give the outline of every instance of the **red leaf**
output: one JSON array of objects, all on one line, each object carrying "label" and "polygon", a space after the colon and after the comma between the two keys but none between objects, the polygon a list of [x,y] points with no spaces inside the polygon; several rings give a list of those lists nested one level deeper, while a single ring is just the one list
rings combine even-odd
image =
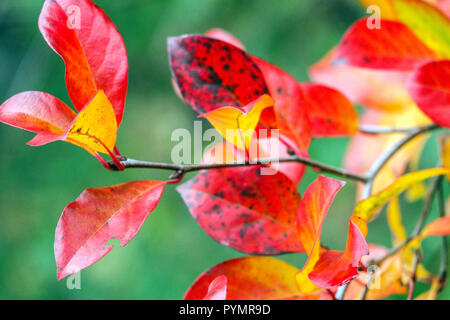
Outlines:
[{"label": "red leaf", "polygon": [[306,100],[308,110],[307,114],[310,122],[311,135],[318,137],[329,136],[343,136],[355,134],[358,130],[358,115],[351,102],[340,92],[325,86],[311,83],[301,83],[300,85]]},{"label": "red leaf", "polygon": [[407,88],[412,98],[424,113],[434,122],[445,127],[450,127],[450,60],[444,60],[440,61],[437,61],[426,64],[415,70],[407,82]]},{"label": "red leaf", "polygon": [[216,277],[210,284],[208,288],[208,292],[206,296],[202,299],[205,300],[226,300],[227,294],[227,277],[223,275]]},{"label": "red leaf", "polygon": [[250,57],[242,50],[226,42],[199,35],[190,35],[179,37],[169,38],[168,43],[169,58],[172,74],[185,101],[197,112],[201,114],[223,106],[230,106],[243,107],[268,92],[262,73]]},{"label": "red leaf", "polygon": [[203,171],[191,180],[177,188],[193,216],[201,227],[213,238],[222,244],[247,253],[256,254],[274,255],[284,252],[299,252],[303,251],[299,238],[296,222],[296,215],[300,201],[300,197],[294,184],[285,176],[279,172],[273,175],[262,175],[260,171],[262,168],[255,166],[240,168],[228,168],[216,170]]},{"label": "red leaf", "polygon": [[150,213],[156,207],[164,189],[165,182],[159,181],[135,181],[113,186],[85,190],[78,198],[64,209],[56,228],[54,249],[57,267],[57,276],[58,280],[77,272],[93,264],[103,257],[113,249],[112,245],[106,245],[110,239],[115,238],[120,241],[123,248],[137,233]]},{"label": "red leaf", "polygon": [[309,72],[311,79],[315,82],[337,89],[355,104],[359,104],[366,107],[390,111],[402,109],[407,104],[412,102],[404,86],[405,80],[409,73],[405,72],[368,69],[345,65],[333,65],[332,60],[335,50],[331,50],[324,58],[310,68]]},{"label": "red leaf", "polygon": [[254,60],[263,73],[270,93],[275,102],[274,108],[277,121],[277,128],[280,129],[280,133],[290,139],[295,144],[290,146],[295,150],[297,154],[301,153],[298,149],[303,150],[307,150],[311,139],[310,130],[310,125],[307,114],[307,106],[301,89],[295,78],[279,68],[259,58],[253,57]]},{"label": "red leaf", "polygon": [[[103,90],[114,107],[118,125],[121,123],[127,90],[128,74],[128,66],[127,55],[123,39],[112,22],[102,10],[90,0],[46,0],[39,18],[39,28],[45,39],[52,49],[62,57],[66,66],[66,82],[69,95],[76,109],[80,111],[92,98],[99,90]],[[80,22],[79,28],[75,23]]]},{"label": "red leaf", "polygon": [[330,288],[343,285],[358,275],[358,266],[360,265],[362,256],[369,254],[368,246],[365,237],[366,230],[360,230],[360,228],[357,224],[358,218],[353,216],[350,221],[349,232],[346,248],[344,252],[341,251],[329,250],[321,255],[319,261],[315,264],[314,269],[309,275],[310,280],[319,287],[326,288]]},{"label": "red leaf", "polygon": [[336,50],[335,55],[336,63],[339,63],[368,68],[402,70],[410,70],[422,63],[435,57],[435,54],[427,47],[421,41],[407,26],[401,23],[387,20],[381,20],[381,29],[369,29],[367,26],[367,19],[361,19],[351,26],[344,36],[340,45]]},{"label": "red leaf", "polygon": [[330,299],[330,296],[325,292],[320,292],[306,295],[301,293],[298,289],[295,282],[295,275],[298,271],[298,269],[280,260],[268,257],[243,257],[229,260],[215,266],[204,273],[197,279],[187,292],[184,298],[186,300],[200,300],[206,295],[211,282],[219,276],[225,276],[227,279],[227,300],[270,300],[293,299]]},{"label": "red leaf", "polygon": [[29,91],[20,93],[10,98],[0,106],[0,121],[18,128],[37,133],[39,133],[28,143],[34,146],[45,144],[53,141],[61,136],[70,126],[76,115],[67,105],[52,95],[42,92]]}]

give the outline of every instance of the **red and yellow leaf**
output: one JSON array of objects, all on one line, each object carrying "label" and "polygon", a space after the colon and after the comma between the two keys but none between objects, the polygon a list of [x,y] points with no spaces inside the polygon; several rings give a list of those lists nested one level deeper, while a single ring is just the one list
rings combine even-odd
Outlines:
[{"label": "red and yellow leaf", "polygon": [[315,265],[313,270],[309,275],[310,280],[316,285],[322,288],[330,288],[343,285],[358,276],[358,268],[361,262],[362,256],[370,254],[365,237],[367,233],[367,225],[363,219],[353,216],[350,220],[349,231],[346,248],[343,252],[340,251],[328,250],[323,253]]},{"label": "red and yellow leaf", "polygon": [[421,0],[390,0],[396,13],[396,20],[403,23],[410,28],[419,39],[429,48],[436,53],[439,58],[450,58],[450,20],[445,14],[433,5]]},{"label": "red and yellow leaf", "polygon": [[52,95],[42,92],[29,91],[20,93],[10,98],[0,106],[0,121],[18,128],[37,133],[36,137],[28,143],[34,146],[45,144],[54,141],[54,137],[59,137],[67,131],[76,116],[76,115],[67,105]]},{"label": "red and yellow leaf", "polygon": [[125,103],[128,78],[128,66],[127,55],[123,39],[112,22],[102,10],[90,0],[46,0],[39,18],[39,28],[45,39],[52,49],[62,57],[66,66],[66,81],[68,92],[74,106],[78,111],[82,110],[99,90],[103,90],[113,106],[118,126],[121,122]]},{"label": "red and yellow leaf", "polygon": [[367,19],[361,19],[351,26],[344,36],[340,44],[336,50],[334,59],[336,63],[360,67],[378,69],[406,70],[411,70],[419,65],[436,57],[434,53],[406,26],[400,22],[385,20],[381,20],[381,29],[369,29],[367,26]]},{"label": "red and yellow leaf", "polygon": [[197,300],[202,299],[207,293],[211,282],[219,276],[225,276],[227,279],[227,300],[303,300],[329,299],[331,298],[326,291],[306,295],[300,292],[295,281],[295,276],[299,269],[280,260],[268,257],[245,257],[228,260],[211,268],[200,276],[189,289],[185,295],[184,300]]},{"label": "red and yellow leaf", "polygon": [[214,170],[202,171],[194,178],[177,188],[192,215],[205,232],[217,241],[224,245],[249,254],[258,254],[273,255],[285,252],[303,252],[297,227],[296,216],[300,200],[296,187],[286,176],[278,172],[273,175],[264,175],[259,171],[263,168],[256,166],[251,167],[229,168]]},{"label": "red and yellow leaf", "polygon": [[180,36],[168,39],[169,59],[173,77],[185,102],[200,114],[211,111],[224,106],[230,106],[243,107],[268,92],[263,75],[253,60],[241,49],[226,42],[199,35]]},{"label": "red and yellow leaf", "polygon": [[300,205],[297,216],[297,224],[300,238],[303,246],[308,255],[308,259],[305,265],[295,278],[301,291],[306,293],[316,291],[320,289],[311,282],[308,276],[313,270],[320,256],[322,248],[320,244],[321,228],[332,202],[339,191],[343,187],[345,183],[336,179],[325,177],[320,175],[306,190]]},{"label": "red and yellow leaf", "polygon": [[164,189],[165,182],[159,181],[135,181],[118,185],[92,189],[87,189],[73,202],[64,209],[56,228],[54,248],[57,267],[57,276],[58,280],[77,272],[95,263],[111,251],[114,245],[107,245],[108,241],[113,238],[118,239],[123,247],[135,236],[150,213],[156,207]]}]

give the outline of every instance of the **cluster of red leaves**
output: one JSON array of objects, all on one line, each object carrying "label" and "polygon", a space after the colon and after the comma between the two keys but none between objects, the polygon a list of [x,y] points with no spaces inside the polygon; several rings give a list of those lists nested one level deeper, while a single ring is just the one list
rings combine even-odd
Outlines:
[{"label": "cluster of red leaves", "polygon": [[[352,136],[358,132],[358,118],[352,102],[382,108],[393,101],[368,89],[374,81],[382,82],[389,78],[400,88],[407,77],[407,89],[413,99],[433,121],[444,126],[450,126],[448,83],[446,79],[450,73],[450,62],[444,60],[448,43],[438,45],[439,35],[434,35],[427,43],[404,22],[383,20],[381,29],[369,30],[364,19],[352,26],[334,53],[312,69],[312,77],[330,85],[297,82],[291,75],[264,60],[248,54],[238,40],[222,30],[214,29],[203,35],[192,35],[170,38],[168,42],[169,57],[175,90],[182,99],[221,132],[230,128],[239,130],[260,128],[279,129],[281,138],[280,154],[294,153],[305,157],[312,137]],[[365,268],[360,259],[370,253],[366,238],[369,213],[386,200],[386,196],[360,203],[350,221],[345,251],[328,250],[320,242],[322,225],[334,198],[345,183],[335,179],[319,176],[300,197],[297,187],[305,169],[301,164],[280,164],[278,172],[272,175],[262,175],[262,166],[227,168],[203,171],[191,180],[179,186],[178,190],[198,224],[213,238],[222,244],[249,254],[275,255],[287,252],[307,252],[308,260],[301,270],[276,259],[267,257],[249,257],[230,260],[216,266],[200,276],[186,294],[185,299],[330,299],[337,288],[358,276],[358,268]],[[36,147],[59,139],[82,147],[95,156],[108,168],[100,153],[108,153],[119,169],[123,169],[115,143],[117,131],[122,119],[126,96],[128,64],[124,43],[115,26],[101,9],[89,0],[46,0],[39,21],[39,27],[49,46],[62,57],[66,66],[66,83],[71,101],[78,114],[57,98],[43,92],[26,92],[15,95],[0,106],[0,121],[38,134],[28,143]],[[157,205],[166,184],[179,181],[135,181],[119,185],[86,190],[63,210],[55,235],[55,253],[58,280],[94,264],[113,248],[106,243],[112,238],[119,239],[123,247],[135,236],[150,213]],[[247,148],[252,144],[262,145],[269,138],[256,136],[242,143],[225,142],[227,160],[245,159]],[[449,233],[448,218],[428,227],[421,237]],[[81,9],[81,28],[73,28],[68,21],[67,9],[74,4]],[[361,70],[338,70],[329,63],[333,59],[346,68],[355,67],[393,70],[374,75]],[[424,6],[445,25],[450,24],[445,16],[431,6]],[[207,163],[215,161],[215,153],[209,149],[202,160]],[[355,80],[359,85],[348,88],[349,82],[335,81],[342,77]],[[442,170],[421,175],[415,181],[446,172]],[[393,4],[407,2],[419,6],[425,5],[418,1],[392,0]],[[347,96],[335,89],[340,86]],[[270,150],[262,150],[269,156]]]}]

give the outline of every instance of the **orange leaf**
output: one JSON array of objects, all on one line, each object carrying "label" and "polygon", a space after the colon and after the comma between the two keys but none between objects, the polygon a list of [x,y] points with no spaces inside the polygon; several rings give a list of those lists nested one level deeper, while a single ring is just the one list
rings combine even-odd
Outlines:
[{"label": "orange leaf", "polygon": [[349,100],[340,92],[325,86],[311,83],[300,83],[306,102],[308,110],[307,114],[310,122],[311,134],[316,137],[331,136],[343,136],[355,134],[358,130],[358,114]]},{"label": "orange leaf", "polygon": [[228,260],[211,268],[200,276],[189,289],[185,295],[184,300],[195,300],[202,299],[207,293],[211,282],[219,276],[225,276],[227,279],[227,299],[232,300],[278,300],[293,299],[297,300],[302,299],[331,299],[327,292],[322,292],[306,295],[300,292],[295,282],[295,276],[298,271],[298,269],[280,260],[268,257],[245,257]]}]

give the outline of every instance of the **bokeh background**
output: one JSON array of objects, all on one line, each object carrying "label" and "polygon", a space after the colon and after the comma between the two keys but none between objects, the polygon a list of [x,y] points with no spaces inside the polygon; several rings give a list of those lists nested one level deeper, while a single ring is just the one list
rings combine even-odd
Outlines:
[{"label": "bokeh background", "polygon": [[[136,237],[123,249],[117,240],[111,240],[116,247],[103,259],[81,273],[81,290],[68,290],[65,281],[57,282],[53,250],[54,230],[62,210],[87,187],[98,187],[141,179],[166,179],[168,172],[133,169],[120,173],[107,171],[91,156],[82,149],[60,142],[37,148],[24,145],[34,135],[2,124],[0,128],[0,299],[179,299],[198,275],[213,265],[242,254],[216,243],[195,223],[173,186],[168,186],[157,208],[150,216]],[[122,153],[133,158],[160,161],[170,161],[172,131],[177,128],[192,129],[196,114],[179,100],[172,90],[166,52],[166,37],[188,33],[201,33],[213,27],[220,27],[230,31],[242,40],[250,52],[267,60],[288,71],[299,80],[307,80],[307,67],[322,57],[340,38],[350,24],[365,13],[355,0],[246,0],[96,0],[114,22],[123,36],[129,55],[129,88],[124,120],[119,132],[118,145]],[[0,102],[21,91],[36,90],[48,92],[70,104],[65,86],[63,61],[46,45],[36,25],[43,0],[1,0],[0,5]],[[350,182],[338,196],[326,220],[323,233],[324,244],[335,249],[344,249],[348,223],[354,203],[356,186]],[[348,139],[322,139],[313,141],[310,151],[311,157],[337,166],[341,165]],[[390,238],[385,219],[383,214],[371,227],[368,240],[389,246]],[[425,261],[432,271],[437,269],[439,258],[438,242],[427,239]],[[429,168],[436,163],[437,145],[430,139],[420,165]],[[411,228],[423,202],[404,203],[407,228]],[[302,254],[279,257],[301,268],[307,256]],[[302,193],[317,174],[309,169],[299,189]],[[450,298],[450,292],[447,288],[441,298]]]}]

